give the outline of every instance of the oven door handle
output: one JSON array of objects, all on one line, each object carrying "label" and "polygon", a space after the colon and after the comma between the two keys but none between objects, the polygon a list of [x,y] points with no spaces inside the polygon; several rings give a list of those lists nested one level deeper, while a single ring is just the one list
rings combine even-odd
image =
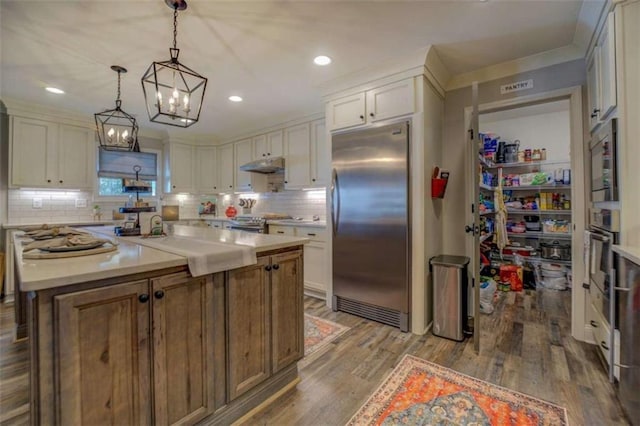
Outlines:
[{"label": "oven door handle", "polygon": [[611,240],[610,239],[609,237],[599,235],[595,233],[591,233],[591,238],[602,242],[607,243]]}]

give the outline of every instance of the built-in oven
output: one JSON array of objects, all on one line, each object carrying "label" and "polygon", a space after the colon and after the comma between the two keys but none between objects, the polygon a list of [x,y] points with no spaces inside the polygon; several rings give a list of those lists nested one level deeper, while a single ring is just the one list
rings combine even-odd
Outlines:
[{"label": "built-in oven", "polygon": [[602,124],[598,131],[594,134],[590,143],[591,163],[591,199],[592,203],[618,201],[618,190],[616,157],[617,141],[617,120],[614,118]]},{"label": "built-in oven", "polygon": [[613,281],[615,277],[613,271],[615,264],[616,256],[612,249],[613,245],[618,243],[619,221],[619,212],[615,210],[593,208],[590,210],[588,251],[588,268],[589,290],[593,306],[606,320],[609,326],[612,322],[612,315],[615,315],[615,300],[613,306],[611,299]]}]

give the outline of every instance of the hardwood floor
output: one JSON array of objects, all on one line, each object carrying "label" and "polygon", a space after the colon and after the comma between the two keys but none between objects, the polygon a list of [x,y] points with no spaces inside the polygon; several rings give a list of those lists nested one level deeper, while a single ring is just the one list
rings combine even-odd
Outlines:
[{"label": "hardwood floor", "polygon": [[[472,339],[459,343],[430,335],[418,336],[341,312],[332,312],[319,299],[305,298],[305,312],[349,326],[350,330],[328,345],[299,362],[301,381],[296,388],[282,396],[271,405],[245,421],[245,425],[344,425],[405,354],[411,354],[454,369],[463,373],[567,407],[570,425],[627,425],[613,388],[608,381],[595,347],[575,340],[570,335],[570,293],[539,290],[522,293],[501,293],[494,314],[482,316],[482,349],[479,355],[474,354]],[[13,307],[0,302],[0,424],[13,425],[28,424],[28,346],[27,341],[12,343]]]}]

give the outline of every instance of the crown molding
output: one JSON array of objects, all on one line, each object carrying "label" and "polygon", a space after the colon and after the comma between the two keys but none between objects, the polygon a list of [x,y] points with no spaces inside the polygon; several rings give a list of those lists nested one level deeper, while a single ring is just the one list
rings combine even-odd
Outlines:
[{"label": "crown molding", "polygon": [[570,61],[585,58],[580,48],[572,44],[559,48],[501,63],[492,65],[472,72],[460,74],[453,77],[449,80],[446,90],[450,91],[470,86],[475,81],[481,83],[518,74],[524,72],[530,71]]},{"label": "crown molding", "polygon": [[325,118],[325,112],[319,112],[286,121],[256,130],[238,134],[232,137],[224,139],[217,144],[220,145],[224,145],[229,143],[233,143],[238,141],[274,131],[284,130],[285,128],[290,127]]},{"label": "crown molding", "polygon": [[368,90],[408,78],[424,75],[439,93],[444,97],[444,89],[450,77],[450,74],[440,59],[435,49],[431,44],[425,47],[391,59],[385,62],[324,82],[318,86],[322,93],[325,102],[333,99]]}]

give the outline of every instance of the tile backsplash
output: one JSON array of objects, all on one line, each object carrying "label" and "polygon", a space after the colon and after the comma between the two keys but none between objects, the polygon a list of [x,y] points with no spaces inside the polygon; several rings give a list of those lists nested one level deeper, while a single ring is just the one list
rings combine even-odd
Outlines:
[{"label": "tile backsplash", "polygon": [[[93,206],[100,205],[101,221],[112,220],[111,212],[124,205],[124,201],[94,201],[94,193],[90,191],[46,191],[9,189],[8,194],[8,224],[24,224],[86,222],[97,220],[93,213]],[[256,202],[250,214],[275,213],[285,213],[294,217],[311,218],[316,215],[325,220],[326,189],[317,190],[272,192],[256,194],[224,194],[216,195],[166,194],[158,202],[164,205],[180,205],[180,219],[197,218],[200,205],[210,200],[217,205],[217,216],[224,216],[225,209],[232,203],[240,214],[244,212],[239,206],[239,198],[256,198]],[[148,199],[153,204],[154,199]]]}]

